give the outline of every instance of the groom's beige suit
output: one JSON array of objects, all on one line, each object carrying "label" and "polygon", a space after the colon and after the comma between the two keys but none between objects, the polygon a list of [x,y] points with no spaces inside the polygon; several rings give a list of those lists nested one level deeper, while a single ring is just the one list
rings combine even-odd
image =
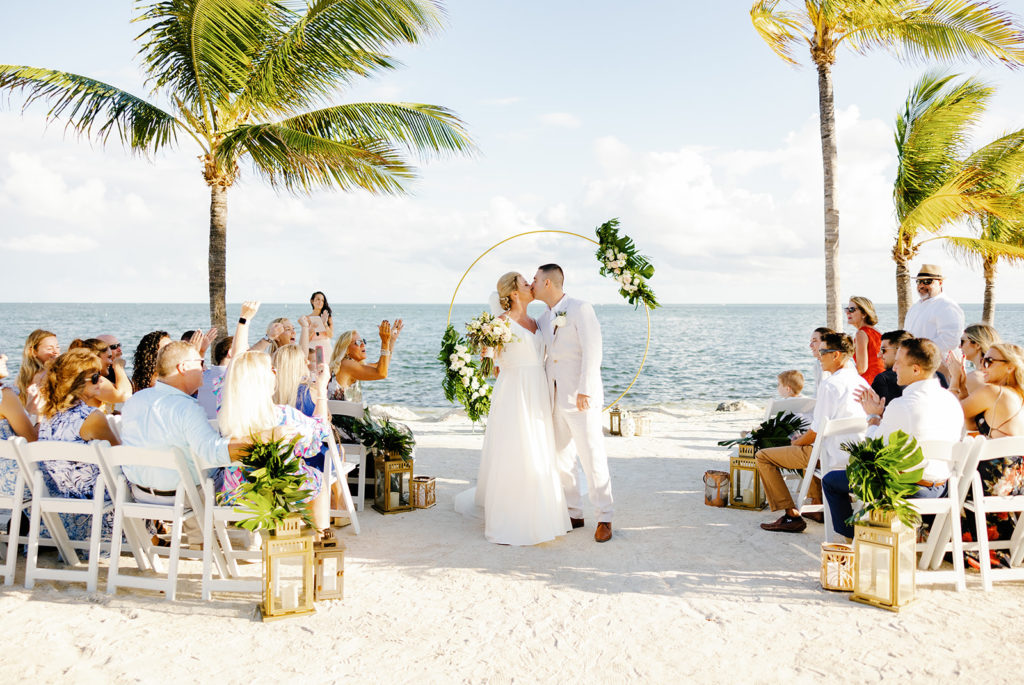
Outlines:
[{"label": "groom's beige suit", "polygon": [[[589,486],[589,495],[599,522],[612,522],[613,501],[602,429],[603,390],[600,372],[602,349],[600,326],[591,304],[563,295],[560,301],[541,315],[538,324],[543,334],[546,347],[545,368],[552,403],[555,445],[559,470],[570,516],[583,519],[580,463]],[[588,395],[590,409],[583,411],[577,410],[577,394]]]}]

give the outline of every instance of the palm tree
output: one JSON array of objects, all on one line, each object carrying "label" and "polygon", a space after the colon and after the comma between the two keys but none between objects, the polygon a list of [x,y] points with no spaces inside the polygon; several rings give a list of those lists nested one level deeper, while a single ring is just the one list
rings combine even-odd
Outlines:
[{"label": "palm tree", "polygon": [[818,73],[819,117],[824,177],[824,228],[827,325],[838,330],[842,325],[839,296],[840,288],[838,268],[839,222],[836,176],[837,158],[835,134],[832,70],[839,48],[844,44],[861,53],[880,48],[887,49],[900,57],[950,59],[969,57],[985,61],[1000,61],[1014,65],[1024,63],[1024,36],[1009,14],[982,0],[808,0],[786,3],[791,9],[780,9],[781,0],[758,0],[752,5],[751,16],[755,29],[776,54],[790,64],[797,65],[793,50],[801,43],[806,44]]},{"label": "palm tree", "polygon": [[225,332],[227,191],[238,179],[242,161],[272,185],[299,194],[322,188],[361,189],[382,193],[400,193],[415,175],[408,156],[467,152],[474,149],[461,121],[450,111],[440,106],[410,103],[377,103],[331,104],[337,92],[355,80],[399,65],[386,51],[392,46],[414,42],[440,26],[440,0],[163,0],[143,6],[138,20],[147,25],[139,37],[152,102],[88,77],[51,69],[0,64],[0,91],[24,93],[24,107],[38,100],[50,104],[47,120],[64,120],[70,129],[106,144],[114,133],[128,149],[149,156],[187,136],[200,148],[204,179],[210,189],[209,280],[211,322]]},{"label": "palm tree", "polygon": [[[995,282],[999,260],[1017,264],[1024,263],[1024,223],[1009,221],[990,215],[980,220],[980,241],[960,243],[957,239],[953,239],[954,246],[960,250],[968,259],[974,259],[981,262],[985,285],[984,289],[982,322],[994,327],[995,299]],[[1001,249],[986,249],[985,245],[990,242],[999,245]],[[1024,187],[1017,192],[1024,193]]]},{"label": "palm tree", "polygon": [[[1012,244],[1010,226],[1020,218],[1024,203],[1017,191],[1024,174],[1024,129],[1002,136],[973,153],[969,152],[969,134],[980,118],[994,90],[977,79],[927,73],[913,86],[896,122],[897,171],[894,187],[894,203],[898,223],[892,254],[895,263],[899,326],[902,326],[911,298],[909,263],[925,243],[940,239],[960,255],[979,257],[983,261],[1024,256],[1024,251]],[[977,237],[940,235],[945,228],[958,222],[969,222],[981,229]]]}]

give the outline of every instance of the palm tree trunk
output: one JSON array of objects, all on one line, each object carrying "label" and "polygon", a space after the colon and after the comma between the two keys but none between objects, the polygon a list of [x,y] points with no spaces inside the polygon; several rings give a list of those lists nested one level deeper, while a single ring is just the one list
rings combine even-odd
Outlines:
[{"label": "palm tree trunk", "polygon": [[893,254],[893,258],[896,263],[896,282],[898,313],[898,328],[902,329],[904,324],[905,318],[910,306],[911,300],[911,280],[909,274],[908,261],[905,255],[897,252]]},{"label": "palm tree trunk", "polygon": [[986,257],[983,263],[983,269],[985,284],[983,306],[982,322],[990,326],[994,326],[994,313],[995,303],[994,296],[996,272],[996,258]]},{"label": "palm tree trunk", "polygon": [[227,216],[227,187],[215,183],[211,185],[209,251],[208,257],[210,314],[211,324],[219,329],[221,337],[228,334],[226,322],[226,238]]},{"label": "palm tree trunk", "polygon": [[837,203],[836,181],[837,155],[835,136],[834,105],[831,72],[831,64],[820,62],[817,66],[818,72],[819,100],[819,118],[822,153],[824,189],[824,245],[825,267],[826,323],[832,330],[842,331],[843,323],[839,307],[839,296],[840,288],[838,262],[839,252],[839,215]]}]

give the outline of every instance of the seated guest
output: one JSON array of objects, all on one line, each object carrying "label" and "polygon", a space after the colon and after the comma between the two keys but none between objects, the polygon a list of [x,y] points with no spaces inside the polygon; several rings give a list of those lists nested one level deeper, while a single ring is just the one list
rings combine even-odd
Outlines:
[{"label": "seated guest", "polygon": [[[919,441],[959,441],[963,430],[963,416],[956,398],[939,384],[935,374],[941,362],[941,355],[937,346],[929,340],[921,338],[910,338],[900,342],[893,368],[903,389],[902,395],[887,404],[871,389],[866,389],[859,395],[865,410],[870,413],[868,435],[886,440],[896,431],[902,431]],[[845,469],[830,472],[823,477],[823,487],[835,531],[848,538],[853,538],[854,528],[847,521],[852,515],[849,484]],[[917,493],[912,497],[923,498],[944,497],[949,476],[948,463],[936,460],[927,460],[924,465],[924,473]]]},{"label": "seated guest", "polygon": [[356,382],[382,380],[388,378],[389,361],[403,326],[402,319],[397,319],[393,325],[386,320],[382,321],[379,327],[381,350],[378,361],[374,364],[366,364],[366,340],[359,337],[356,330],[345,331],[339,338],[331,355],[330,368],[333,378],[329,390],[331,398],[337,400],[361,401],[361,392]]},{"label": "seated guest", "polygon": [[812,332],[809,347],[815,360],[813,369],[815,384],[814,388],[816,394],[824,378],[820,360],[819,351],[822,345],[822,336],[835,332],[831,329],[826,327],[819,327]]},{"label": "seated guest", "polygon": [[[15,436],[20,436],[31,442],[37,439],[37,430],[29,418],[16,393],[11,388],[3,387],[0,390],[0,440],[6,440]],[[13,459],[0,459],[0,495],[13,495],[18,469],[18,463]],[[4,363],[0,362],[0,368],[4,368]]]},{"label": "seated guest", "polygon": [[858,373],[870,384],[878,373],[885,370],[879,357],[880,339],[880,334],[874,327],[878,320],[873,303],[867,298],[858,296],[850,297],[849,303],[845,310],[847,315],[847,321],[857,329],[854,340],[855,344],[854,360]]},{"label": "seated guest", "polygon": [[315,402],[309,386],[306,382],[310,376],[310,365],[307,359],[307,354],[296,345],[286,345],[279,348],[273,355],[273,365],[275,372],[275,388],[273,398],[275,404],[284,405],[294,407],[307,416],[311,417],[315,416]]},{"label": "seated guest", "polygon": [[43,382],[45,365],[57,357],[61,353],[56,335],[46,330],[36,329],[29,334],[23,348],[22,359],[17,380],[17,392],[19,400],[31,418],[35,418],[43,410],[40,390]]},{"label": "seated guest", "polygon": [[799,370],[787,370],[777,375],[777,393],[779,397],[784,399],[800,397],[804,384],[804,378],[802,374]]},{"label": "seated guest", "polygon": [[135,351],[133,369],[132,382],[134,393],[152,386],[156,377],[156,361],[158,353],[162,348],[172,341],[166,331],[154,331],[144,335],[140,341]]},{"label": "seated guest", "polygon": [[[96,335],[97,339],[107,344],[113,364],[120,362],[123,370],[125,364],[122,345],[119,339],[115,336],[111,334]],[[106,375],[107,380],[116,386],[117,382],[116,374],[112,364]]]},{"label": "seated guest", "polygon": [[[301,469],[305,475],[304,487],[312,493],[308,498],[316,528],[325,531],[329,528],[329,494],[323,486],[323,474],[304,460],[319,457],[324,442],[328,439],[329,423],[326,394],[327,370],[317,375],[316,418],[307,417],[293,407],[274,403],[275,378],[269,356],[255,350],[250,350],[232,359],[225,377],[222,406],[218,418],[222,434],[237,438],[241,438],[269,430],[284,428],[284,433],[298,437],[293,453],[295,458],[302,460]],[[237,499],[243,478],[239,468],[224,469],[222,481],[218,486],[218,492],[224,503],[232,503]]]},{"label": "seated guest", "polygon": [[878,374],[872,382],[871,387],[875,394],[881,398],[886,406],[891,400],[901,396],[903,389],[898,383],[896,373],[893,369],[897,352],[901,342],[913,337],[905,331],[897,329],[897,330],[887,332],[881,335],[878,355],[883,365],[885,370]]},{"label": "seated guest", "polygon": [[[828,374],[818,392],[810,430],[793,440],[790,446],[761,449],[755,454],[756,464],[771,510],[776,511],[783,510],[783,514],[777,521],[761,524],[762,528],[769,531],[800,532],[806,528],[806,524],[795,505],[779,469],[806,469],[816,436],[826,421],[865,415],[864,410],[854,396],[856,390],[869,387],[855,368],[847,364],[853,353],[853,342],[848,335],[841,333],[828,333],[822,336],[822,345],[819,353],[822,369]],[[841,443],[850,439],[850,435],[825,438],[820,451],[822,473],[845,468],[848,456],[841,448]],[[813,502],[821,502],[820,484],[815,480],[810,491]]]},{"label": "seated guest", "polygon": [[[94,398],[90,400],[92,406],[103,409],[107,413],[111,413],[103,406],[119,404],[127,400],[132,394],[131,383],[124,369],[124,362],[123,357],[115,361],[108,344],[97,338],[91,338],[86,340],[76,339],[69,345],[69,350],[79,348],[91,350],[99,356],[103,364],[102,375],[97,393]],[[107,378],[112,371],[116,381],[112,384]]]},{"label": "seated guest", "polygon": [[[994,328],[985,324],[973,324],[965,329],[960,340],[960,348],[964,359],[958,359],[950,354],[946,361],[946,365],[950,373],[950,389],[961,401],[984,385],[984,370],[982,366],[984,356],[992,345],[1001,341],[1000,336]],[[964,367],[964,360],[972,362],[975,368],[969,374]]]},{"label": "seated guest", "polygon": [[[282,317],[271,321],[266,330],[266,335],[259,341],[253,345],[251,349],[268,353],[272,355],[281,346],[292,344],[296,344],[296,335],[294,327],[288,318]],[[310,321],[309,317],[304,316],[299,319],[301,334],[298,344],[303,349],[308,349],[310,336]]]},{"label": "seated guest", "polygon": [[[121,444],[110,428],[104,412],[89,405],[88,400],[95,399],[101,379],[102,362],[96,354],[89,350],[79,348],[68,351],[54,359],[49,368],[41,393],[45,406],[38,428],[38,440],[86,443],[93,440],[104,440],[113,445]],[[51,495],[83,499],[92,498],[100,471],[95,464],[64,460],[47,460],[40,463],[44,483]],[[91,516],[86,514],[60,514],[71,540],[88,540],[91,532]],[[114,516],[109,511],[103,519],[103,538],[109,540]]]},{"label": "seated guest", "polygon": [[234,337],[228,336],[218,341],[214,346],[212,356],[213,365],[207,368],[203,372],[202,384],[197,393],[197,399],[205,411],[209,419],[216,419],[221,403],[221,393],[224,375],[230,358]]}]

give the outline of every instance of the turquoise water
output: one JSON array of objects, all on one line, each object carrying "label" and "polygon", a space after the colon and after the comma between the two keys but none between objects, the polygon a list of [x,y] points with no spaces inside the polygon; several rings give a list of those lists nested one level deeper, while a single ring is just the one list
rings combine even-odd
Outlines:
[{"label": "turquoise water", "polygon": [[[824,309],[816,305],[669,305],[652,312],[650,347],[644,369],[623,402],[628,407],[682,404],[696,407],[733,399],[765,400],[774,394],[776,373],[794,367],[809,377],[812,366],[807,345],[811,331],[824,321]],[[206,304],[0,304],[0,352],[7,353],[12,376],[16,373],[24,338],[38,326],[56,332],[63,350],[73,338],[112,332],[120,337],[130,364],[135,345],[145,332],[164,329],[177,339],[184,330],[199,327],[209,320]],[[355,328],[370,341],[368,350],[371,361],[379,349],[375,328],[383,318],[403,317],[406,326],[394,355],[389,380],[365,384],[364,397],[368,403],[398,404],[413,407],[446,407],[440,388],[441,368],[436,358],[448,311],[448,305],[345,304],[333,306],[336,332]],[[625,305],[599,305],[595,307],[602,327],[604,346],[602,372],[608,402],[622,392],[637,372],[647,339],[647,320],[644,312]],[[995,323],[1006,340],[1024,342],[1024,304],[1000,304]],[[257,341],[268,321],[280,316],[298,317],[308,312],[308,305],[263,304],[253,324],[250,343]],[[456,305],[452,318],[458,325],[479,313],[486,305]],[[879,306],[880,330],[889,330],[896,324],[895,304]],[[965,305],[968,323],[980,319],[980,305]],[[228,305],[232,321],[239,305]],[[530,312],[538,316],[543,305],[536,305]]]}]

